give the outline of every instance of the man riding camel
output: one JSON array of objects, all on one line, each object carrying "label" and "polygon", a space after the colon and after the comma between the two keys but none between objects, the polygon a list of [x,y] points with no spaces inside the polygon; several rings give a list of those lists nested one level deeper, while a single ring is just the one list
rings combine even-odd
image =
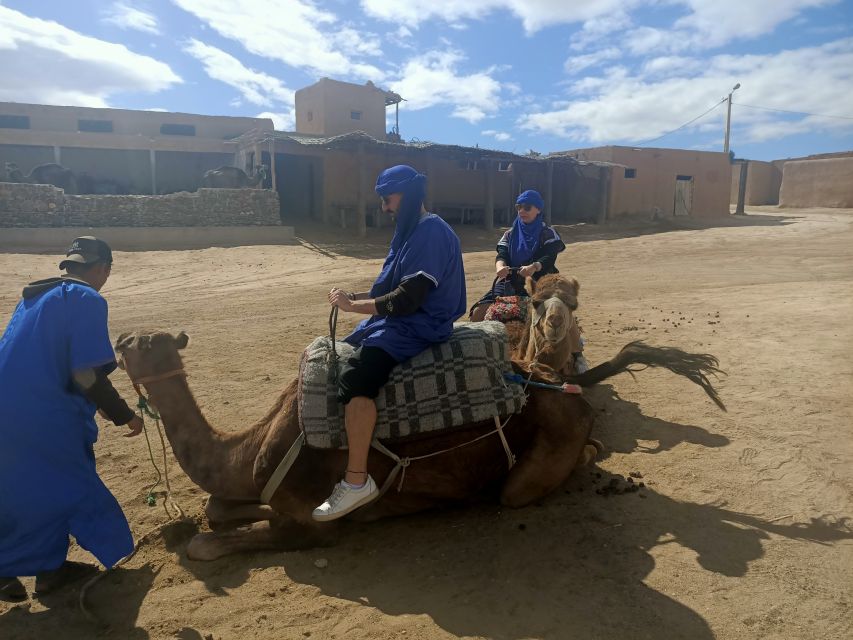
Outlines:
[{"label": "man riding camel", "polygon": [[375,499],[380,492],[367,470],[367,460],[377,416],[375,400],[396,365],[418,354],[433,344],[449,340],[454,323],[466,311],[466,289],[460,241],[449,225],[438,216],[427,212],[423,204],[426,192],[426,177],[407,165],[398,165],[385,170],[378,177],[375,190],[382,200],[382,211],[396,217],[396,227],[389,251],[379,275],[369,292],[352,294],[336,287],[329,292],[329,303],[344,311],[368,315],[344,341],[357,347],[353,355],[343,363],[338,380],[338,401],[345,405],[345,426],[348,443],[348,463],[344,479],[336,485],[330,497],[313,511],[313,519],[321,521],[337,519]]}]

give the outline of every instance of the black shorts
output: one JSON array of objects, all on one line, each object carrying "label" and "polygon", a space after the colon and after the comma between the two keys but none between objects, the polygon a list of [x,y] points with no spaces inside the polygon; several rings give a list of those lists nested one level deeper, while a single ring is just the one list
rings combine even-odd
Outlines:
[{"label": "black shorts", "polygon": [[379,347],[359,346],[352,355],[341,364],[338,380],[338,402],[346,405],[353,397],[366,397],[374,399],[378,396],[380,390],[387,382],[393,368],[399,363],[385,351]]}]

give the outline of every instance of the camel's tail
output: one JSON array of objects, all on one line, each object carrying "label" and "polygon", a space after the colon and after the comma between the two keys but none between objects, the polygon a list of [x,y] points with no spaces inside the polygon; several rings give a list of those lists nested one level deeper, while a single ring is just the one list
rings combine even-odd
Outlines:
[{"label": "camel's tail", "polygon": [[685,377],[701,387],[716,405],[725,411],[726,408],[708,376],[718,377],[726,374],[719,367],[719,360],[711,354],[689,353],[674,347],[656,347],[648,345],[641,341],[636,341],[628,344],[611,360],[590,369],[585,373],[566,377],[564,381],[586,387],[591,386],[620,373],[626,372],[633,373],[632,365],[644,365],[648,367],[663,367],[674,373]]}]

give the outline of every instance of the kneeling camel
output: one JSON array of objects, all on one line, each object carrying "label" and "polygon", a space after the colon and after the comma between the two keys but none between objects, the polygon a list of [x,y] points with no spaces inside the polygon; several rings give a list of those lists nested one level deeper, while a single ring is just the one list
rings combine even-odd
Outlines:
[{"label": "kneeling camel", "polygon": [[[194,483],[210,494],[206,512],[213,531],[195,535],[186,552],[191,559],[209,560],[240,551],[301,549],[331,543],[335,532],[346,521],[319,523],[311,520],[312,509],[322,501],[345,467],[347,451],[304,448],[268,504],[262,504],[259,495],[282,458],[299,435],[296,380],[290,382],[264,417],[241,432],[227,433],[214,429],[202,414],[189,387],[179,351],[188,345],[187,334],[154,333],[122,335],[115,345],[129,378],[145,387],[162,418],[164,428],[180,466]],[[529,398],[521,413],[512,416],[503,431],[518,461],[510,470],[500,438],[492,435],[434,457],[411,463],[400,491],[394,487],[380,499],[346,518],[364,521],[412,513],[463,501],[497,488],[502,504],[519,508],[545,496],[563,483],[577,465],[590,459],[589,439],[594,419],[593,409],[582,396],[529,387]],[[719,372],[716,358],[706,354],[689,354],[677,349],[661,349],[634,342],[621,350],[614,358],[575,379],[582,386],[593,385],[638,363],[664,367],[695,381],[704,381],[706,391],[719,402],[706,376]],[[490,420],[387,445],[400,457],[414,457],[455,447],[495,429]],[[380,485],[396,465],[391,459],[371,449],[369,465]],[[560,384],[561,380],[553,371],[539,365],[533,379]],[[516,370],[528,374],[529,365],[515,361]]]}]

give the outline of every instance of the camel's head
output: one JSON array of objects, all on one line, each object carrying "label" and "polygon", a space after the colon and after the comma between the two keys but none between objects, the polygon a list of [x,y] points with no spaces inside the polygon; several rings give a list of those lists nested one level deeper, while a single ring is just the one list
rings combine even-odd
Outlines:
[{"label": "camel's head", "polygon": [[531,299],[531,320],[532,326],[537,328],[548,342],[557,343],[567,339],[568,332],[574,321],[573,312],[578,308],[578,300],[579,282],[574,278],[566,277],[556,274],[542,276],[537,282],[528,276],[525,287]]},{"label": "camel's head", "polygon": [[125,333],[119,336],[116,342],[115,349],[119,356],[119,366],[127,372],[130,378],[134,381],[152,377],[182,369],[182,362],[179,351],[187,346],[189,338],[186,333],[182,331],[175,336],[167,332],[158,331],[150,333]]}]

